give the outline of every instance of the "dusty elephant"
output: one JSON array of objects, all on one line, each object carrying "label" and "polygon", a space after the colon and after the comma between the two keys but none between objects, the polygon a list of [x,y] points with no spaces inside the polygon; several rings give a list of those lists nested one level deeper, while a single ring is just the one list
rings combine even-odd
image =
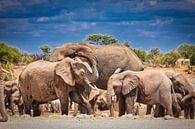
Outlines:
[{"label": "dusty elephant", "polygon": [[[107,82],[109,78],[114,72],[117,68],[120,68],[125,71],[126,70],[140,71],[143,70],[143,66],[141,61],[133,51],[126,47],[122,45],[116,44],[112,45],[102,46],[90,44],[86,44],[82,43],[76,44],[67,43],[56,48],[53,51],[50,55],[49,60],[52,61],[59,61],[66,57],[75,58],[73,57],[78,57],[83,60],[88,62],[92,68],[94,72],[95,77],[93,77],[93,79],[92,83],[93,83],[99,88],[105,90],[107,90]],[[87,92],[85,96],[87,99],[89,95],[89,92]]]},{"label": "dusty elephant", "polygon": [[16,80],[12,80],[14,81],[8,81],[3,84],[5,85],[4,88],[5,100],[5,104],[6,108],[10,109],[12,114],[10,115],[14,115],[15,114],[14,109],[14,105],[17,105],[20,116],[21,114],[22,116],[24,107],[23,103],[23,99],[22,98],[20,89],[18,85],[18,81]]},{"label": "dusty elephant", "polygon": [[[183,96],[179,93],[175,93],[173,94],[172,92],[172,104],[173,116],[177,118],[180,116],[181,116],[181,112],[184,108],[184,105],[181,100],[182,100]],[[165,110],[163,106],[159,104],[156,104],[154,110],[154,117],[164,117],[165,115]],[[146,114],[147,115],[151,114],[151,112],[153,105],[147,105],[147,109]]]},{"label": "dusty elephant", "polygon": [[4,95],[4,84],[3,86],[2,82],[0,82],[0,113],[1,115],[0,122],[4,122],[8,121],[8,116],[5,108]]},{"label": "dusty elephant", "polygon": [[182,100],[181,100],[183,104],[184,111],[184,115],[186,119],[194,119],[195,101],[195,90],[189,80],[186,76],[180,73],[171,72],[169,71],[170,72],[165,72],[165,74],[169,77],[173,84],[174,89],[176,93],[180,93],[182,96]]},{"label": "dusty elephant", "polygon": [[[92,112],[91,106],[88,101],[87,102],[81,93],[85,89],[83,85],[91,86],[90,81],[88,76],[91,76],[92,72],[92,70],[90,66],[85,62],[83,62],[77,58],[73,59],[69,58],[66,58],[59,62],[37,61],[32,63],[28,65],[24,71],[21,74],[19,78],[20,88],[21,86],[21,91],[25,105],[25,112],[30,115],[30,110],[32,106],[34,113],[32,113],[36,116],[40,116],[40,112],[38,106],[40,104],[48,102],[56,99],[59,98],[61,105],[61,110],[62,114],[64,114],[68,115],[68,109],[69,99],[68,97],[75,102],[81,104],[85,107],[87,108],[89,114],[93,113]],[[85,83],[88,82],[88,84]]]},{"label": "dusty elephant", "polygon": [[0,117],[0,122],[4,122],[8,121],[8,116],[5,108],[4,95],[4,85],[2,79],[2,75],[3,71],[1,66],[1,62],[0,64],[0,113],[1,117],[0,115],[1,119]]},{"label": "dusty elephant", "polygon": [[[133,114],[134,109],[134,105],[136,101],[140,103],[147,104],[156,104],[158,103],[164,106],[166,110],[166,114],[172,116],[172,104],[171,89],[172,83],[168,77],[162,72],[153,70],[147,70],[138,72],[134,72],[129,70],[121,73],[116,73],[111,76],[108,82],[108,104],[112,106],[113,102],[113,98],[116,94],[120,96],[119,101],[119,105],[121,105],[119,109],[119,116],[120,116],[126,113],[129,114]],[[111,115],[112,117],[113,115],[113,108],[110,109]]]}]

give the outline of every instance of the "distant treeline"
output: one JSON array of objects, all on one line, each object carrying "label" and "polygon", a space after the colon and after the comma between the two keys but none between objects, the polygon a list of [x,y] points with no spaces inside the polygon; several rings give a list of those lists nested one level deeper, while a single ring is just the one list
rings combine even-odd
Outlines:
[{"label": "distant treeline", "polygon": [[[132,48],[130,42],[126,41],[122,43],[119,42],[119,40],[109,35],[97,34],[91,34],[93,35],[88,35],[85,40],[86,42],[99,45],[106,45],[118,43],[122,44],[127,47],[133,50],[137,55],[143,62],[151,62],[155,64],[164,64],[169,65],[174,64],[177,59],[182,58],[190,59],[192,65],[195,65],[195,45],[185,43],[178,46],[175,50],[165,53],[161,53],[160,49],[158,48],[152,48],[147,52],[143,50],[137,49]],[[50,53],[51,49],[48,45],[44,45],[39,48],[44,53],[39,55],[36,54],[24,53],[15,47],[2,42],[1,44],[0,42],[0,61],[3,67],[7,69],[9,69],[10,65],[12,64],[16,65],[17,64],[27,64],[33,61],[41,59],[47,59],[48,54]]]}]

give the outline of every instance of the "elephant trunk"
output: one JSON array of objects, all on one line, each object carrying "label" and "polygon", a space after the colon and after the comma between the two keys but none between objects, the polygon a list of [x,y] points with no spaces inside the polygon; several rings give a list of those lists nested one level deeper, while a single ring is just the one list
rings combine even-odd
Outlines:
[{"label": "elephant trunk", "polygon": [[110,116],[113,117],[114,115],[114,108],[115,94],[113,87],[113,86],[109,80],[108,84],[107,93],[107,103],[110,110]]},{"label": "elephant trunk", "polygon": [[76,54],[79,58],[79,56],[82,57],[86,58],[89,62],[89,66],[90,65],[92,69],[92,73],[90,74],[88,78],[90,79],[88,80],[92,83],[95,83],[98,79],[99,78],[99,74],[97,68],[97,60],[95,56],[91,54],[86,54],[82,52],[79,52]]}]

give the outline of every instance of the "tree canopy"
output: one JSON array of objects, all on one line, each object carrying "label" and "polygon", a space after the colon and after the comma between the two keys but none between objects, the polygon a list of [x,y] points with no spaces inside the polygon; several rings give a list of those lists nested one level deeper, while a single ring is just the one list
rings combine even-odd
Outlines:
[{"label": "tree canopy", "polygon": [[51,49],[48,45],[44,45],[40,47],[40,50],[43,50],[41,51],[45,54],[43,55],[48,55],[51,51]]},{"label": "tree canopy", "polygon": [[189,44],[181,44],[177,49],[177,50],[181,55],[181,57],[188,59],[190,59],[191,63],[191,64],[195,65],[195,45]]},{"label": "tree canopy", "polygon": [[107,45],[116,43],[119,41],[117,39],[110,35],[98,34],[91,34],[93,35],[88,35],[85,40],[88,41],[89,41],[89,43],[100,45]]},{"label": "tree canopy", "polygon": [[20,51],[16,48],[8,45],[9,44],[4,43],[0,43],[0,61],[2,64],[13,63],[17,63],[19,62],[21,58],[21,55]]}]

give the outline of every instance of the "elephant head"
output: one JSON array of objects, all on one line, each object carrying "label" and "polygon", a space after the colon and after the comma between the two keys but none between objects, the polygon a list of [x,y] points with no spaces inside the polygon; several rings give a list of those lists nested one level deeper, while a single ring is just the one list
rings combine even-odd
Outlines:
[{"label": "elephant head", "polygon": [[118,94],[126,95],[139,86],[139,77],[136,75],[131,74],[131,73],[124,72],[122,73],[113,74],[110,78],[108,82],[107,97],[108,105],[110,105],[111,104],[112,96],[114,96]]},{"label": "elephant head", "polygon": [[187,96],[185,99],[192,97],[192,96],[195,97],[195,90],[194,92],[193,87],[192,85],[189,81],[184,75],[180,73],[166,72],[165,73],[170,79],[172,81],[175,92],[183,94],[185,96]]},{"label": "elephant head", "polygon": [[51,54],[49,58],[49,61],[59,61],[67,57],[72,58],[78,57],[79,58],[83,61],[88,62],[88,63],[90,66],[92,70],[93,75],[92,73],[91,76],[91,81],[94,82],[98,79],[99,74],[97,68],[97,60],[93,53],[93,52],[87,45],[83,44],[65,44],[59,47],[56,47]]},{"label": "elephant head", "polygon": [[88,63],[82,61],[78,58],[76,58],[72,59],[68,57],[64,59],[63,60],[56,64],[55,69],[55,74],[63,80],[65,84],[68,84],[70,86],[75,86],[75,84],[81,84],[79,85],[87,84],[90,88],[95,89],[97,88],[95,87],[97,86],[93,85],[93,80],[92,76],[93,74],[92,69]]}]

